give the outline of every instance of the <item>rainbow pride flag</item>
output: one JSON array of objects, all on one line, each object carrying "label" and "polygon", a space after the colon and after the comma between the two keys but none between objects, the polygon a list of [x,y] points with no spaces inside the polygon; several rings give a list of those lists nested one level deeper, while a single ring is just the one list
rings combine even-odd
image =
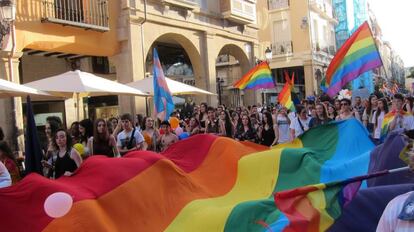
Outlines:
[{"label": "rainbow pride flag", "polygon": [[369,24],[366,22],[360,26],[342,46],[337,52],[328,67],[324,84],[323,90],[331,97],[338,93],[347,83],[355,79],[363,73],[378,67],[382,66],[382,61],[370,29]]},{"label": "rainbow pride flag", "polygon": [[295,112],[296,111],[294,103],[292,100],[292,94],[291,92],[294,86],[294,74],[293,72],[292,79],[289,78],[289,75],[286,71],[285,73],[285,78],[286,82],[281,92],[279,93],[278,98],[279,103],[291,111]]},{"label": "rainbow pride flag", "polygon": [[171,92],[170,91],[167,84],[163,71],[158,54],[155,47],[153,50],[153,72],[154,78],[153,76],[154,98],[154,115],[161,120],[168,120],[171,114],[174,110],[174,105]]},{"label": "rainbow pride flag", "polygon": [[389,173],[388,169],[374,173],[351,178],[341,181],[336,181],[328,183],[323,183],[301,187],[276,193],[274,197],[276,206],[287,216],[291,223],[282,230],[285,231],[309,231],[313,232],[320,231],[326,231],[333,224],[335,220],[339,218],[342,213],[343,208],[347,206],[354,197],[360,188],[363,180],[365,180],[385,175]]},{"label": "rainbow pride flag", "polygon": [[238,88],[242,90],[246,89],[250,89],[254,90],[261,89],[273,88],[275,87],[270,68],[269,67],[267,62],[261,62],[261,63],[257,65],[253,68],[239,80],[233,85],[236,88]]},{"label": "rainbow pride flag", "polygon": [[[397,112],[395,110],[390,112],[385,115],[381,126],[381,139],[385,139],[389,131],[389,128],[390,124],[395,118]],[[401,113],[403,116],[407,116],[411,114],[405,111],[401,111]]]},{"label": "rainbow pride flag", "polygon": [[[370,152],[374,147],[363,125],[356,120],[351,119],[325,125],[311,129],[291,143],[278,145],[271,149],[248,142],[238,142],[228,138],[209,135],[196,135],[174,144],[161,154],[145,151],[132,152],[121,158],[109,158],[102,156],[92,156],[85,161],[73,176],[50,180],[36,174],[27,175],[19,184],[6,188],[0,189],[0,223],[2,231],[42,231],[210,231],[266,231],[280,231],[291,223],[291,219],[277,208],[274,201],[274,193],[303,186],[329,182],[367,174],[370,161]],[[69,212],[61,218],[51,218],[45,213],[44,204],[46,198],[55,192],[63,192],[72,196],[74,202]],[[320,198],[320,204],[329,204],[324,198]]]}]

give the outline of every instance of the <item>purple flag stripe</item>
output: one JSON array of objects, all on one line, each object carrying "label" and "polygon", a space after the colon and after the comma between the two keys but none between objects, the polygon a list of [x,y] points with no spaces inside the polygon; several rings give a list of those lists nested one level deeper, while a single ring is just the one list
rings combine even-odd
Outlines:
[{"label": "purple flag stripe", "polygon": [[334,97],[342,88],[344,86],[349,82],[353,80],[365,72],[377,67],[381,66],[382,64],[381,60],[377,59],[377,60],[372,61],[365,64],[359,69],[353,71],[349,73],[342,78],[340,82],[335,83],[334,85],[329,87],[327,93],[330,97]]}]

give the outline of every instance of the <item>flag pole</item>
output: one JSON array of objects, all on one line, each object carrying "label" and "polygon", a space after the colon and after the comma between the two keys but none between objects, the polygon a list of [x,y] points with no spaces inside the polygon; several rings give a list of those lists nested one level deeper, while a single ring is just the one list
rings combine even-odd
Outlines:
[{"label": "flag pole", "polygon": [[[384,66],[384,64],[383,60],[381,56],[381,53],[375,40],[374,43],[379,54],[380,59],[382,64],[382,68],[384,71],[385,76],[386,80],[388,80],[388,76]],[[367,21],[366,22],[368,25],[369,30],[372,37],[373,38],[375,39],[376,37],[375,38],[372,32],[371,27]]]},{"label": "flag pole", "polygon": [[[330,187],[335,186],[339,184],[344,185],[356,182],[370,179],[386,175],[387,174],[403,172],[411,169],[410,168],[409,166],[404,166],[406,167],[402,167],[388,170],[384,170],[372,173],[369,173],[365,175],[362,175],[349,178],[344,180],[334,181],[323,183],[321,184],[325,184],[328,188],[329,185]],[[300,186],[295,188],[281,191],[279,192],[275,192],[274,195],[278,194],[278,197],[285,198],[283,197],[287,194],[286,193],[299,188],[304,187],[306,186]],[[304,193],[302,191],[308,192],[308,190],[304,189],[304,190],[299,191],[295,194],[299,195]],[[307,186],[313,186],[314,184],[310,185]]]}]

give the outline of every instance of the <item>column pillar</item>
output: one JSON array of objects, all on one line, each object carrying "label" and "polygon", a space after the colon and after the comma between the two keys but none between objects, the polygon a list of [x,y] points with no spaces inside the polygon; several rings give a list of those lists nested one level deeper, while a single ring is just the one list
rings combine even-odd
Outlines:
[{"label": "column pillar", "polygon": [[[243,105],[245,106],[249,106],[255,105],[260,101],[261,97],[261,90],[245,90],[244,92],[243,101]],[[256,65],[256,58],[263,60],[265,59],[260,56],[260,51],[258,43],[252,43],[252,50],[250,58],[249,56],[250,66],[244,69],[242,69],[242,75],[246,74],[248,71]]]},{"label": "column pillar", "polygon": [[[216,55],[215,50],[215,34],[208,32],[204,32],[204,40],[203,47],[204,47],[201,51],[201,57],[202,57],[205,70],[205,78],[207,90],[213,93],[217,93],[216,70],[216,58],[218,57],[213,57]],[[216,107],[218,104],[218,96],[213,95],[207,97],[207,104],[210,106]]]},{"label": "column pillar", "polygon": [[304,66],[305,84],[305,95],[308,96],[314,95],[315,87],[315,81],[313,69],[313,64],[311,60],[307,61],[304,61]]},{"label": "column pillar", "polygon": [[[9,144],[13,150],[20,151],[24,151],[24,133],[23,124],[22,101],[22,97],[10,97],[8,98],[0,98],[0,125],[2,128],[5,135],[5,139]],[[3,79],[14,82],[19,84],[19,62],[20,64],[19,58],[24,54],[20,52],[15,52],[11,58],[11,65],[9,64],[9,60],[10,52],[1,51],[0,54],[1,59],[0,70],[0,75]]]},{"label": "column pillar", "polygon": [[[127,83],[142,79],[145,77],[144,68],[145,62],[144,64],[145,59],[142,55],[143,53],[143,47],[141,43],[145,42],[141,35],[141,27],[145,27],[147,24],[142,24],[143,18],[138,16],[130,15],[128,8],[125,8],[121,13],[118,23],[118,39],[121,43],[121,52],[113,57],[116,67],[116,73],[118,82],[123,83]],[[146,114],[145,97],[138,97],[122,95],[118,96],[119,112],[120,114],[124,113],[139,114]]]}]

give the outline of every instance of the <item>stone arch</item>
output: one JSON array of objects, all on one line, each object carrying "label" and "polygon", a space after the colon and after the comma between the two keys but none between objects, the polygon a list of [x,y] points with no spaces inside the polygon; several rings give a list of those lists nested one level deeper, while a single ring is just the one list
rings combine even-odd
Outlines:
[{"label": "stone arch", "polygon": [[244,74],[245,73],[251,68],[251,63],[249,57],[249,56],[245,51],[244,49],[239,46],[235,44],[229,43],[230,44],[225,44],[219,51],[216,55],[215,57],[217,57],[220,55],[228,54],[236,58],[240,63],[241,68]]},{"label": "stone arch", "polygon": [[[175,42],[182,46],[189,58],[193,69],[194,77],[196,79],[202,76],[204,72],[203,71],[200,54],[198,47],[200,47],[191,42],[195,40],[193,40],[187,37],[183,34],[168,32],[166,33],[162,34],[149,39],[149,40],[146,41],[149,42],[147,45],[144,58],[145,57],[146,58],[151,51],[150,50],[155,42],[158,41],[168,41]],[[148,69],[147,72],[149,71]]]},{"label": "stone arch", "polygon": [[[237,89],[232,88],[232,84],[239,79],[246,73],[251,69],[251,61],[249,58],[249,54],[240,46],[234,43],[228,43],[223,46],[216,54],[216,58],[223,55],[229,55],[239,62],[237,67],[234,69],[235,66],[231,65],[230,59],[227,67],[233,71],[227,71],[226,78],[224,89],[222,88],[220,83],[218,88],[221,93],[218,97],[219,97],[219,101],[227,105],[233,106],[237,106],[244,105],[244,103],[253,104],[255,101],[254,93],[252,91],[244,92],[243,91],[244,97],[241,97],[241,92]],[[220,71],[218,70],[218,66],[216,66],[216,72],[218,76]],[[221,101],[221,96],[224,99]]]}]

